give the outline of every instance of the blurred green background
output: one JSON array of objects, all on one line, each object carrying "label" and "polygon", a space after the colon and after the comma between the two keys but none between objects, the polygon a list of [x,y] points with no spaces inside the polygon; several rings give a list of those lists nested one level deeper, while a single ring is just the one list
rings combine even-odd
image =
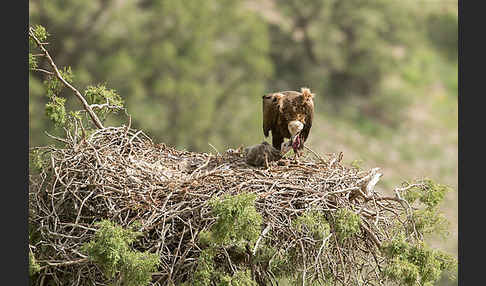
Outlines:
[{"label": "blurred green background", "polygon": [[[60,0],[42,1],[29,0],[29,23],[43,25],[50,34],[48,49],[58,66],[70,66],[75,76],[74,84],[81,92],[89,85],[104,83],[123,97],[132,119],[132,127],[143,130],[156,141],[190,151],[215,152],[263,141],[261,96],[265,93],[309,87],[315,94],[316,115],[307,145],[319,154],[344,152],[344,163],[359,164],[362,168],[381,167],[384,175],[376,188],[388,192],[405,180],[427,177],[453,188],[442,208],[450,223],[448,238],[428,237],[429,244],[457,255],[458,129],[458,6],[457,1],[443,0],[218,0],[191,1],[181,0]],[[61,134],[45,116],[45,102],[44,74],[29,72],[29,146],[36,146],[54,143],[43,133]],[[66,89],[61,96],[68,98],[67,106],[80,108],[72,95]],[[127,121],[125,116],[108,118],[108,125],[119,125]],[[439,285],[458,285],[444,280]]]}]

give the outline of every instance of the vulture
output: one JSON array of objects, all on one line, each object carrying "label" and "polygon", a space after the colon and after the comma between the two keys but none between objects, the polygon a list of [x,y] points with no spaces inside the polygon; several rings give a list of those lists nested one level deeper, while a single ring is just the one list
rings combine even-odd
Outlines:
[{"label": "vulture", "polygon": [[277,161],[281,159],[282,155],[281,150],[275,148],[267,142],[263,141],[262,143],[247,147],[243,150],[246,157],[246,163],[253,166],[265,166],[265,162]]},{"label": "vulture", "polygon": [[304,143],[308,137],[312,124],[314,109],[314,104],[313,100],[314,94],[312,94],[308,88],[301,88],[301,92],[293,91],[285,91],[267,94],[263,95],[263,131],[266,138],[271,130],[272,135],[272,146],[282,152],[282,156],[291,148],[287,148],[288,144],[284,142],[285,138],[289,138],[294,154],[298,155],[304,147]]}]

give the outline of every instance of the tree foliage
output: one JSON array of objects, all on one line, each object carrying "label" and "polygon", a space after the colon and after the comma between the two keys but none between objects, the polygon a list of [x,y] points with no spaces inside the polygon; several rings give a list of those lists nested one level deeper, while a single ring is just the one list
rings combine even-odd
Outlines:
[{"label": "tree foliage", "polygon": [[[171,145],[194,150],[208,150],[210,142],[216,146],[242,143],[239,130],[256,125],[258,117],[238,107],[244,105],[250,108],[259,108],[254,95],[263,94],[265,79],[272,74],[272,66],[267,56],[269,48],[266,29],[261,19],[256,14],[241,8],[240,1],[229,0],[221,1],[205,1],[205,5],[192,1],[169,0],[165,1],[132,1],[119,6],[102,1],[36,2],[31,9],[31,20],[45,26],[62,41],[52,41],[54,55],[62,65],[69,63],[78,76],[78,83],[83,89],[94,82],[105,82],[116,89],[124,98],[133,118],[133,127],[142,126],[156,138]],[[242,140],[247,142],[257,132],[251,133]],[[31,117],[43,120],[40,116],[31,113]],[[31,96],[33,100],[40,95],[36,93]],[[30,81],[39,80],[35,74]]]},{"label": "tree foliage", "polygon": [[[403,60],[394,56],[393,50],[401,46],[411,46],[411,37],[416,36],[413,32],[415,22],[409,20],[414,7],[406,2],[379,0],[366,1],[358,0],[345,1],[325,0],[309,0],[305,1],[285,0],[278,6],[289,23],[288,27],[281,25],[274,27],[274,41],[287,42],[291,50],[276,49],[272,51],[277,65],[277,78],[295,85],[306,81],[318,89],[318,94],[325,97],[341,97],[355,95],[368,97],[379,91],[381,82],[387,73],[394,72],[395,67]],[[293,77],[295,68],[300,71],[297,78]]]}]

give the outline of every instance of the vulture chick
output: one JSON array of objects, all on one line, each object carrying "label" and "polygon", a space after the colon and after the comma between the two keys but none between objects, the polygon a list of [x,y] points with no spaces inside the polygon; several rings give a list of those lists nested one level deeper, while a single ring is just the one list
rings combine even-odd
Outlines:
[{"label": "vulture chick", "polygon": [[[262,143],[251,146],[245,148],[244,151],[246,158],[246,163],[253,166],[265,166],[265,161],[269,162],[278,160],[282,158],[282,155],[279,149],[274,148],[274,147],[265,141],[262,142]],[[289,150],[290,146],[286,149]],[[285,146],[284,144],[284,148],[286,148]]]}]

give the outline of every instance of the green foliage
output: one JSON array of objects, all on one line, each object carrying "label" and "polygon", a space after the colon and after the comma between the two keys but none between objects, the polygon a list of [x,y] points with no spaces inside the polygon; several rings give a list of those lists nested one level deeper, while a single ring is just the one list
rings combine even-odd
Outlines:
[{"label": "green foliage", "polygon": [[67,99],[56,96],[51,96],[51,101],[46,104],[45,109],[45,113],[49,119],[53,122],[56,127],[62,127],[66,122],[66,115],[65,104],[66,100]]},{"label": "green foliage", "polygon": [[269,270],[273,273],[274,273],[276,277],[292,277],[295,273],[295,261],[290,253],[288,253],[282,250],[279,250],[277,254],[270,260],[266,260],[269,261]]},{"label": "green foliage", "polygon": [[420,184],[407,190],[404,194],[404,198],[411,204],[419,202],[423,207],[413,211],[413,218],[416,230],[422,233],[427,234],[425,233],[447,234],[448,223],[443,214],[439,212],[438,205],[444,198],[447,192],[451,190],[448,186],[436,183],[429,179],[424,179]]},{"label": "green foliage", "polygon": [[[45,115],[53,124],[57,128],[62,127],[73,128],[75,119],[79,122],[83,120],[81,116],[81,110],[66,112],[66,106],[67,98],[59,96],[67,84],[64,83],[72,84],[74,79],[74,75],[70,66],[66,66],[58,70],[60,78],[55,75],[55,71],[50,71],[50,73],[43,82],[45,87],[47,97],[49,101],[45,105]],[[102,84],[97,86],[88,86],[86,90],[86,97],[91,104],[107,104],[110,106],[104,106],[94,112],[104,120],[107,114],[115,108],[122,108],[123,101],[120,95],[118,95],[114,89],[108,89]],[[37,68],[37,62],[35,56],[29,52],[29,67],[31,70]],[[35,33],[39,34],[41,38],[45,38],[47,34],[44,27],[36,26]],[[29,104],[29,111],[31,111],[31,107]],[[37,82],[34,78],[32,81]]]},{"label": "green foliage", "polygon": [[362,168],[364,161],[365,160],[360,159],[356,159],[352,161],[350,165],[355,168],[359,169],[363,169]]},{"label": "green foliage", "polygon": [[348,238],[360,233],[360,224],[361,220],[359,216],[352,211],[347,209],[341,209],[337,210],[335,217],[334,227],[337,237],[340,242],[344,241],[344,239]]},{"label": "green foliage", "polygon": [[105,120],[108,114],[117,110],[112,108],[123,108],[124,101],[118,93],[113,89],[108,89],[104,84],[100,84],[96,86],[88,86],[85,91],[85,97],[89,104],[97,104],[103,106],[102,108],[96,108],[95,112],[100,118],[100,120]]},{"label": "green foliage", "polygon": [[428,15],[426,25],[427,30],[427,34],[434,47],[440,51],[448,60],[453,61],[457,61],[458,57],[458,17],[456,11],[438,11],[432,13]]},{"label": "green foliage", "polygon": [[[66,115],[67,113],[65,107],[66,99],[58,96],[64,88],[64,85],[61,80],[54,76],[48,76],[44,82],[47,92],[47,97],[49,98],[49,102],[45,106],[45,113],[49,119],[53,122],[55,127],[63,127],[67,120]],[[65,67],[59,70],[61,75],[67,82],[72,83],[74,77],[72,71],[70,67]]]},{"label": "green foliage", "polygon": [[244,271],[237,271],[233,277],[231,279],[230,283],[225,285],[232,286],[258,286],[258,285],[252,278],[250,270],[246,270]]},{"label": "green foliage", "polygon": [[258,249],[254,258],[254,263],[258,263],[261,265],[268,265],[268,270],[272,272],[276,277],[289,277],[295,273],[295,262],[294,258],[290,253],[276,247],[277,242],[264,239]]},{"label": "green foliage", "polygon": [[[219,275],[217,284],[215,285],[222,286],[258,286],[258,284],[253,280],[251,276],[251,272],[248,270],[244,270],[246,271],[236,271],[236,272],[233,276],[221,274]],[[205,285],[209,285],[211,284],[207,284]]]},{"label": "green foliage", "polygon": [[161,262],[157,254],[153,254],[146,252],[140,252],[131,250],[130,246],[141,233],[128,229],[124,229],[107,220],[104,220],[95,224],[99,227],[92,240],[82,246],[81,250],[89,256],[90,260],[98,264],[107,278],[112,279],[119,274],[119,281],[124,285],[147,285],[151,280],[151,273],[157,269],[157,265]]},{"label": "green foliage", "polygon": [[[413,211],[413,219],[415,223],[415,229],[420,232],[424,234],[436,234],[441,235],[445,237],[449,234],[447,230],[449,225],[448,222],[442,213],[439,212],[437,208],[431,209],[425,208],[427,209],[421,209]],[[412,231],[412,229],[409,230]]]},{"label": "green foliage", "polygon": [[30,53],[28,54],[29,58],[29,70],[31,70],[37,68],[37,61],[35,57],[32,53]]},{"label": "green foliage", "polygon": [[[210,202],[213,214],[218,218],[209,231],[202,231],[198,236],[200,246],[204,248],[199,255],[197,267],[193,277],[193,285],[214,285],[212,283],[219,285],[230,285],[234,286],[239,285],[258,285],[252,280],[250,272],[246,269],[238,271],[232,275],[228,274],[225,269],[215,262],[216,256],[225,254],[221,253],[222,248],[230,248],[233,254],[242,255],[246,252],[245,247],[254,243],[259,236],[261,229],[262,217],[256,210],[254,206],[256,194],[243,193],[233,196],[229,195],[225,195],[219,198],[213,198]],[[262,246],[255,259],[259,261],[269,253],[262,254]],[[235,259],[233,263],[239,263]]]},{"label": "green foliage", "polygon": [[394,259],[390,261],[386,268],[384,269],[383,274],[388,277],[396,281],[401,281],[404,285],[408,285],[412,286],[414,285],[418,285],[419,271],[417,266],[405,260]]},{"label": "green foliage", "polygon": [[317,240],[323,239],[329,235],[330,231],[330,227],[323,213],[316,211],[309,211],[298,217],[291,223],[298,231],[302,231],[305,228],[313,234],[314,239],[319,239]]},{"label": "green foliage", "polygon": [[[41,2],[31,6],[29,12],[31,23],[42,21],[55,36],[48,47],[57,47],[50,53],[54,60],[59,56],[61,64],[68,63],[77,74],[77,86],[86,87],[94,81],[109,82],[123,97],[132,117],[133,126],[141,127],[155,139],[176,147],[185,148],[195,151],[210,151],[208,142],[218,147],[251,143],[261,132],[254,128],[262,117],[251,112],[259,107],[260,101],[256,100],[264,91],[265,80],[272,74],[272,65],[268,57],[269,45],[266,23],[256,13],[245,8],[240,0],[207,0],[203,6],[196,2],[175,0],[161,1],[145,1],[141,6],[138,2],[128,1],[120,5],[102,4],[98,1]],[[31,134],[52,127],[35,113],[30,113],[31,121],[38,122]],[[113,117],[113,122],[117,123],[126,118]],[[70,100],[77,100],[69,98],[66,106],[72,106]],[[31,98],[39,95],[32,90]]]},{"label": "green foliage", "polygon": [[[450,255],[440,251],[430,249],[422,242],[411,244],[406,242],[404,238],[400,236],[382,245],[381,249],[387,259],[387,264],[383,272],[384,276],[389,278],[404,285],[431,285],[439,280],[442,271],[446,271],[453,274],[457,268],[457,261]],[[454,275],[451,275],[450,279],[454,279]]]},{"label": "green foliage", "polygon": [[450,189],[448,186],[434,183],[432,180],[426,178],[425,183],[425,187],[423,188],[423,192],[420,198],[419,197],[420,202],[424,203],[428,208],[433,208],[437,206],[444,198],[446,194],[446,193],[450,191]]},{"label": "green foliage", "polygon": [[446,193],[450,191],[450,187],[445,185],[439,184],[434,183],[431,179],[425,179],[421,182],[417,182],[417,186],[415,186],[409,189],[404,193],[403,197],[411,204],[417,201],[417,200],[424,204],[427,208],[431,209],[437,206],[445,197]]},{"label": "green foliage", "polygon": [[[64,85],[61,80],[54,76],[49,76],[44,82],[44,83],[47,88],[47,95],[50,99],[52,97],[60,94],[64,87]],[[72,72],[71,67],[65,67],[61,69],[59,69],[59,73],[60,73],[62,78],[67,82],[71,84],[73,82],[74,76]]]},{"label": "green foliage", "polygon": [[[308,0],[304,5],[301,1],[293,0],[288,0],[281,3],[278,8],[290,23],[288,28],[283,25],[275,28],[273,40],[275,46],[273,56],[277,66],[277,78],[283,78],[293,86],[299,83],[306,82],[317,91],[318,96],[342,97],[351,95],[364,96],[369,96],[379,91],[382,80],[389,73],[393,72],[397,64],[404,60],[395,56],[390,51],[399,46],[409,46],[414,43],[416,21],[409,21],[410,14],[416,12],[414,6],[405,2],[384,0],[358,1]],[[296,37],[291,34],[298,30],[304,34],[300,37]],[[281,45],[287,45],[289,49],[282,49]]]},{"label": "green foliage", "polygon": [[211,279],[214,272],[214,261],[213,263],[215,252],[213,248],[209,248],[202,251],[199,256],[198,261],[197,267],[194,276],[194,285],[199,286],[210,285]]},{"label": "green foliage", "polygon": [[85,95],[87,100],[89,104],[103,104],[107,103],[110,105],[121,107],[123,106],[123,101],[120,95],[113,89],[107,89],[104,85],[100,84],[96,86],[88,86],[85,91]]},{"label": "green foliage", "polygon": [[441,270],[446,272],[447,278],[452,281],[457,279],[458,265],[458,263],[456,259],[452,256],[446,253],[439,251],[435,251],[435,259],[439,262]]},{"label": "green foliage", "polygon": [[[49,34],[46,30],[42,25],[37,24],[32,26],[34,33],[33,33],[36,38],[42,43],[46,41]],[[30,39],[29,42],[31,46],[35,45],[36,47],[37,43],[36,42]]]},{"label": "green foliage", "polygon": [[211,247],[206,249],[201,252],[199,257],[198,262],[194,276],[193,281],[191,281],[191,285],[200,286],[207,286],[217,284],[215,285],[240,286],[256,286],[258,285],[252,278],[250,270],[249,269],[236,271],[233,275],[226,274],[223,269],[218,269],[214,261],[215,257],[217,254],[216,248]]},{"label": "green foliage", "polygon": [[38,172],[43,169],[44,164],[44,160],[42,156],[42,152],[38,150],[33,150],[29,152],[29,170],[33,171]]},{"label": "green foliage", "polygon": [[41,268],[39,264],[38,264],[32,251],[30,249],[29,252],[29,275],[32,276],[39,272]]},{"label": "green foliage", "polygon": [[160,262],[160,259],[158,255],[145,252],[128,251],[125,255],[122,266],[121,270],[121,274],[122,280],[125,285],[148,285],[152,278],[151,273],[157,270],[157,266]]},{"label": "green foliage", "polygon": [[222,245],[233,244],[237,244],[241,242],[249,242],[253,244],[260,235],[262,219],[261,215],[256,210],[254,205],[256,198],[256,194],[244,193],[233,196],[225,195],[220,198],[215,198],[210,201],[213,212],[217,217],[217,222],[211,227],[211,235],[214,240],[214,243]]}]

